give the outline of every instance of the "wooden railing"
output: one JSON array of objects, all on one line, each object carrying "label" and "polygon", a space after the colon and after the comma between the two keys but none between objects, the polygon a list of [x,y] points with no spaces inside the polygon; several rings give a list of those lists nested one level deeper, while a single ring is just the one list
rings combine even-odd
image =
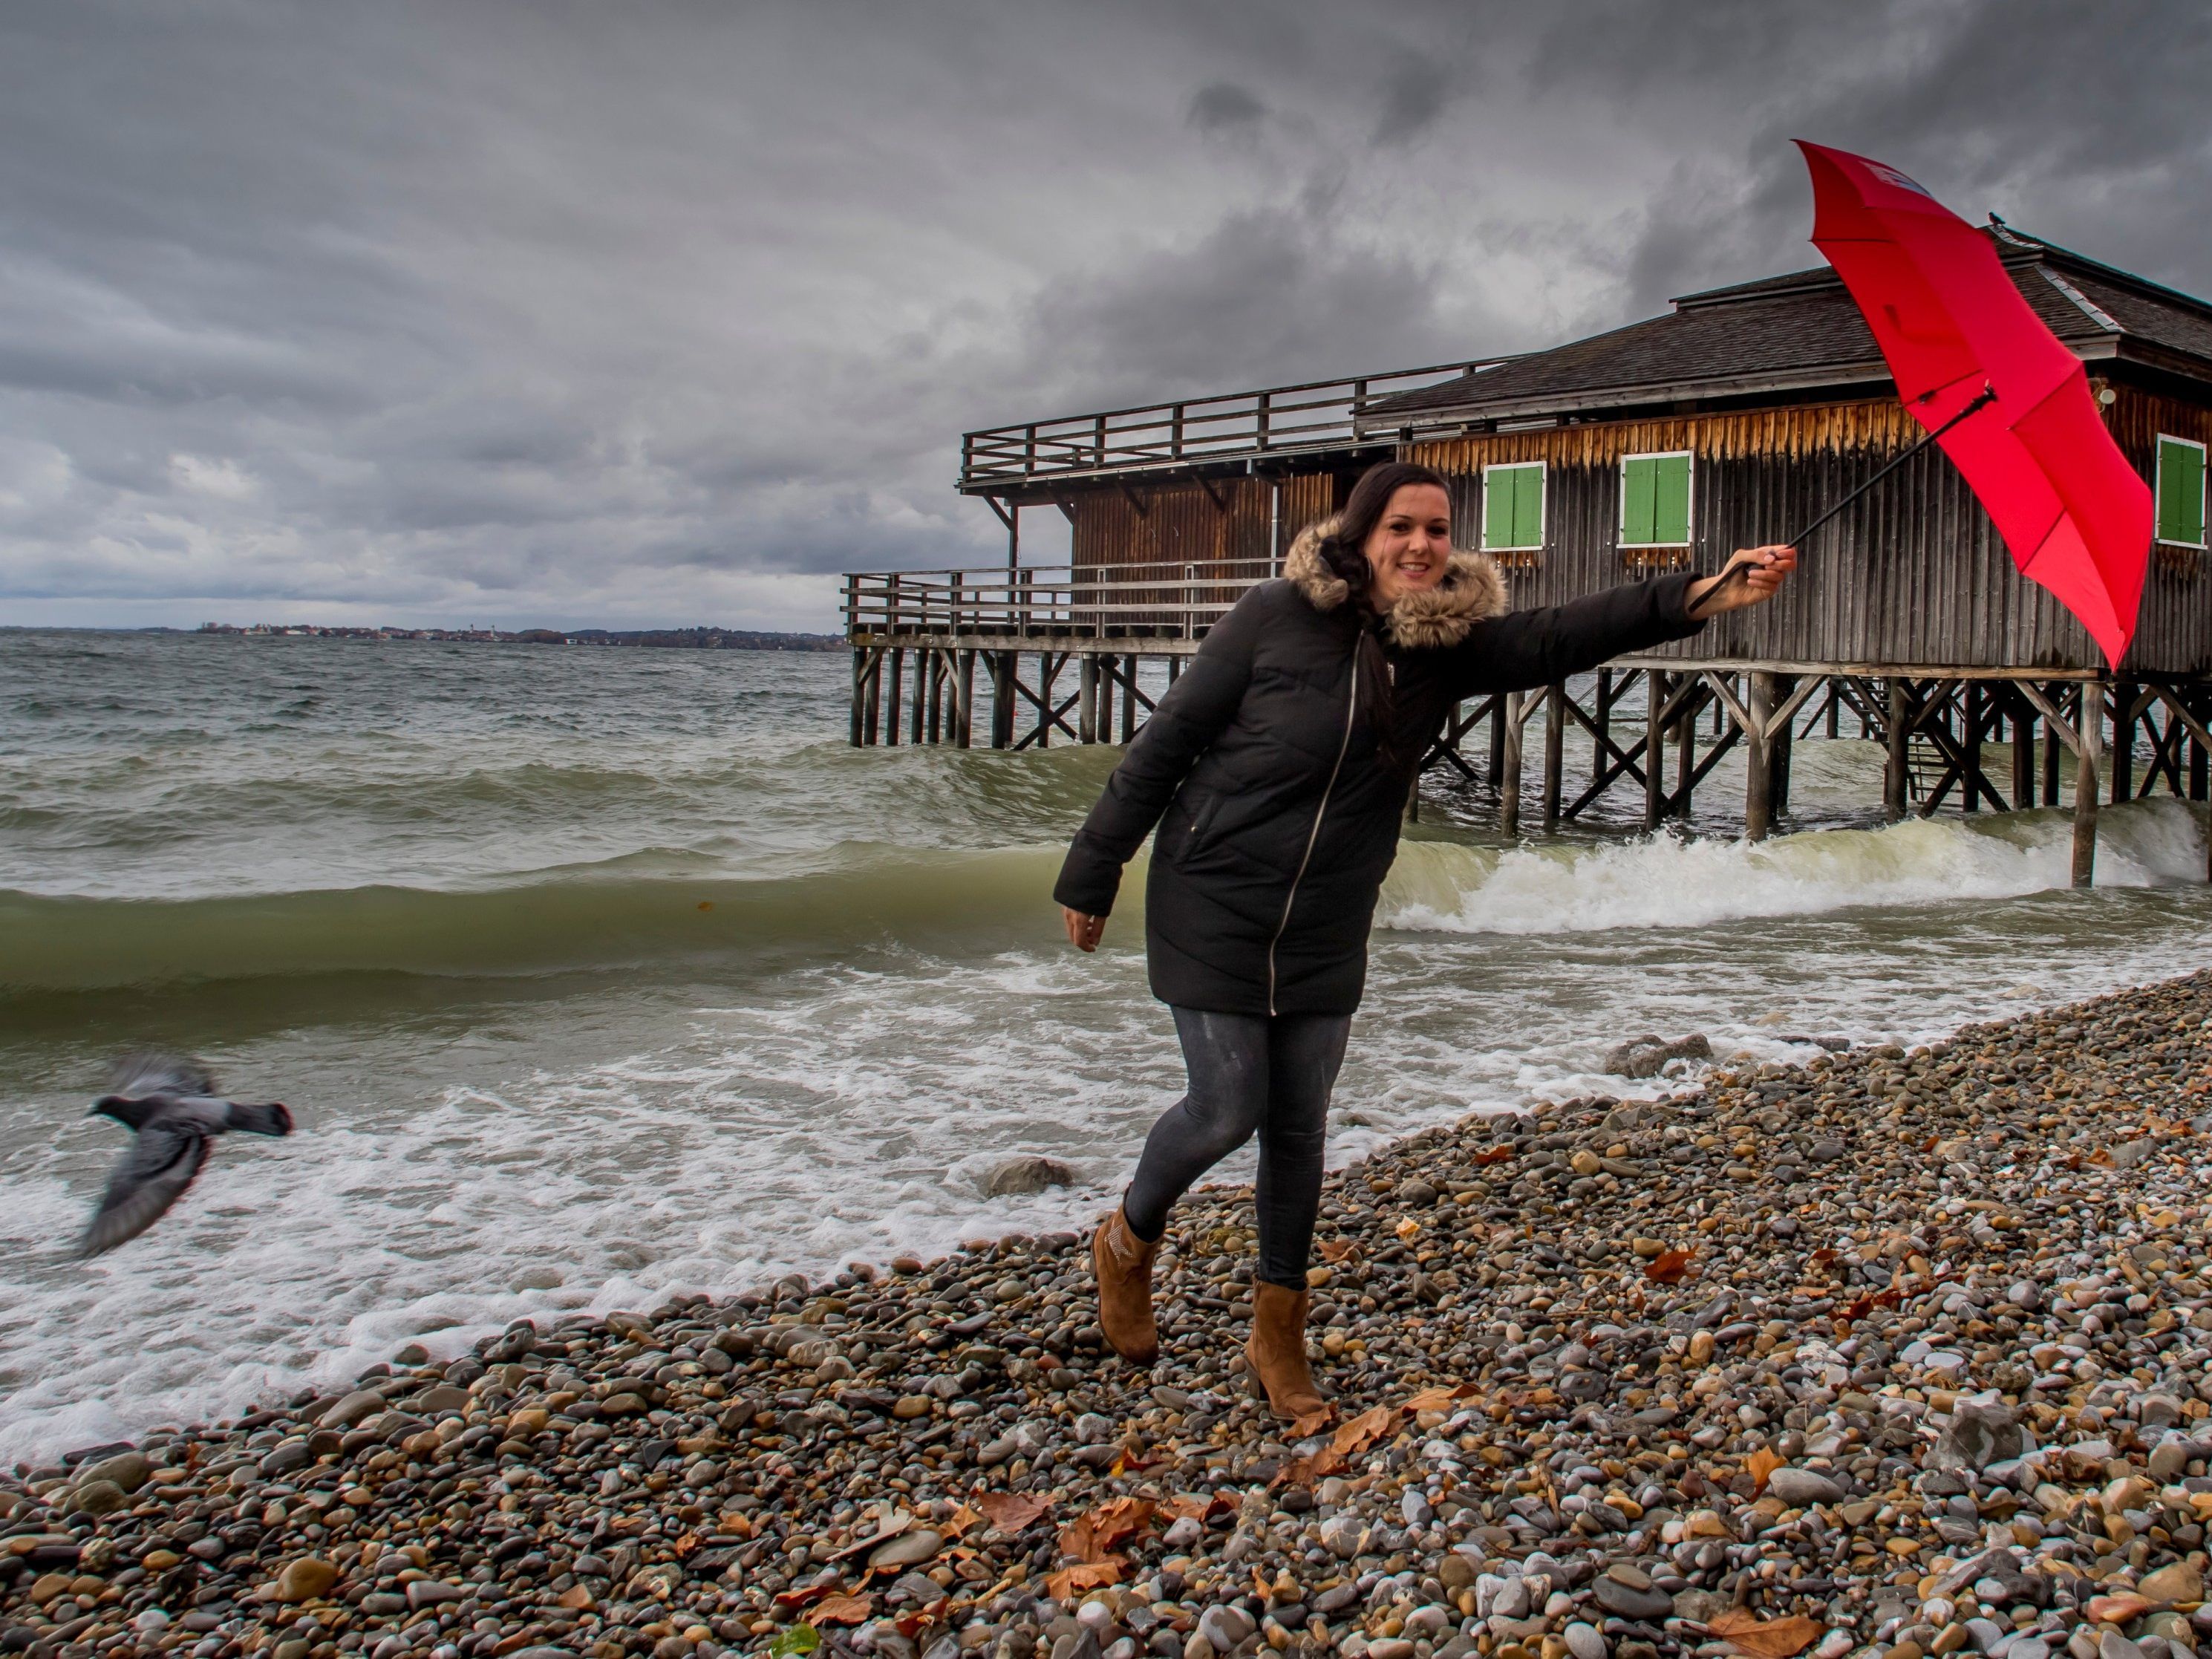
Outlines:
[{"label": "wooden railing", "polygon": [[1501,357],[1149,405],[971,432],[964,434],[960,489],[975,494],[1042,478],[1060,478],[1328,449],[1388,441],[1356,429],[1371,402],[1510,362]]},{"label": "wooden railing", "polygon": [[1107,572],[1061,567],[847,574],[843,605],[848,636],[969,636],[1057,638],[1161,637],[1197,639],[1252,586],[1277,574],[1274,561],[1262,559],[1116,567]]}]

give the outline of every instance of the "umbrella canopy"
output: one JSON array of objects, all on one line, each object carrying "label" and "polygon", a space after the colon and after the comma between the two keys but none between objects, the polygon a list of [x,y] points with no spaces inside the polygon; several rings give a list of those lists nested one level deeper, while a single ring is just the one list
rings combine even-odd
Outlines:
[{"label": "umbrella canopy", "polygon": [[2108,434],[2081,362],[2052,335],[2015,289],[1984,234],[1944,208],[1908,176],[1879,161],[1799,140],[1813,179],[1816,211],[1813,240],[1835,268],[1866,319],[1911,416],[1933,434],[1987,390],[1993,402],[1936,438],[1997,527],[2019,570],[2056,596],[2081,622],[2116,669],[2134,633],[2153,529],[2153,496]]}]

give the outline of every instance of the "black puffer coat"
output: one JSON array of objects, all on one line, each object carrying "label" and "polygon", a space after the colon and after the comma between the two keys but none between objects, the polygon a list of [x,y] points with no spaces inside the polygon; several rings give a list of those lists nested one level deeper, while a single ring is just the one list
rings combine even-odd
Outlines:
[{"label": "black puffer coat", "polygon": [[[1407,780],[1385,766],[1355,687],[1355,633],[1346,584],[1328,571],[1317,552],[1327,523],[1304,532],[1285,560],[1285,576],[1253,587],[1220,622],[1138,734],[1073,841],[1054,893],[1059,903],[1091,915],[1110,913],[1124,866],[1158,825],[1147,892],[1148,966],[1153,994],[1170,1005],[1221,1012],[1351,1014],[1362,999],[1372,912],[1398,842]],[[1383,622],[1401,754],[1424,753],[1454,703],[1473,695],[1544,685],[1627,653],[1698,632],[1684,614],[1691,574],[1626,585],[1555,608],[1506,612],[1504,582],[1487,556],[1455,552],[1443,583],[1397,604]]]}]

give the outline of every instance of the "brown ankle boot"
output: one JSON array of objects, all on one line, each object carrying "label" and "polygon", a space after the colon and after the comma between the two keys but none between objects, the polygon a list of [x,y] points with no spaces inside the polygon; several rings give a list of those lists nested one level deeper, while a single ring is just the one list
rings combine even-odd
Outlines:
[{"label": "brown ankle boot", "polygon": [[1101,1326],[1110,1346],[1125,1359],[1138,1364],[1150,1364],[1158,1358],[1158,1334],[1152,1307],[1151,1273],[1158,1243],[1141,1241],[1129,1228],[1123,1212],[1118,1206],[1113,1214],[1102,1222],[1094,1235],[1092,1252],[1098,1289]]},{"label": "brown ankle boot", "polygon": [[1274,1412],[1286,1420],[1297,1420],[1324,1409],[1326,1405],[1313,1380],[1305,1348],[1304,1330],[1309,1303],[1308,1292],[1261,1281],[1255,1285],[1251,1333],[1245,1349],[1245,1361],[1264,1388]]}]

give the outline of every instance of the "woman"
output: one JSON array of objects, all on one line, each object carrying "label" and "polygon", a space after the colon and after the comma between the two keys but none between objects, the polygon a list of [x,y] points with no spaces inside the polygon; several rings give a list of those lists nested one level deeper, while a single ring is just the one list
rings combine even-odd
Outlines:
[{"label": "woman", "polygon": [[1507,612],[1504,582],[1488,557],[1450,549],[1450,504],[1442,476],[1424,466],[1390,462],[1365,473],[1339,515],[1302,532],[1285,558],[1284,577],[1251,588],[1218,623],[1134,740],[1073,842],[1054,890],[1071,942],[1086,952],[1097,946],[1126,863],[1158,826],[1147,891],[1147,962],[1152,993],[1171,1006],[1188,1074],[1188,1091],[1151,1130],[1133,1181],[1092,1241],[1103,1331],[1117,1353],[1142,1364],[1158,1357],[1149,1281],[1153,1258],[1175,1201],[1210,1166],[1257,1133],[1261,1151],[1255,1193],[1260,1257],[1246,1359],[1279,1415],[1296,1419],[1322,1407],[1304,1348],[1307,1261],[1322,1181],[1326,1110],[1364,985],[1367,934],[1416,767],[1453,704],[1468,696],[1548,684],[1619,654],[1695,634],[1705,617],[1771,598],[1796,559],[1785,546],[1738,551],[1743,580],[1684,574],[1616,587],[1556,608]]}]

